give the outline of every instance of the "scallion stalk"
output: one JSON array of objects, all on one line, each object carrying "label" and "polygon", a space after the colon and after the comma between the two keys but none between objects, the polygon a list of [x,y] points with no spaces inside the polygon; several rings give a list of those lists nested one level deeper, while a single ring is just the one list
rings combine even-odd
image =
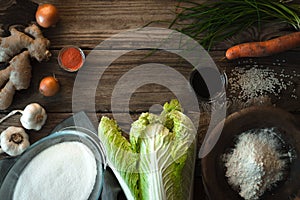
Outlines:
[{"label": "scallion stalk", "polygon": [[176,14],[176,18],[172,22],[169,27],[171,28],[180,27],[176,29],[200,41],[201,45],[208,50],[215,44],[240,32],[254,25],[259,29],[262,23],[278,21],[279,22],[285,22],[298,31],[300,30],[300,20],[299,16],[300,12],[300,5],[291,3],[291,1],[276,0],[223,0],[211,2],[199,3],[188,0],[180,0],[180,2],[185,4],[185,6],[177,6],[180,12]]}]

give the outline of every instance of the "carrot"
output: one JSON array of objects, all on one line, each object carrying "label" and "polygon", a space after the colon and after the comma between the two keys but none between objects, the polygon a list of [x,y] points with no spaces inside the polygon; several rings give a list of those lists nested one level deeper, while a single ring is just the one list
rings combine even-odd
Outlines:
[{"label": "carrot", "polygon": [[290,34],[282,36],[269,40],[261,42],[255,42],[245,43],[234,46],[230,48],[226,51],[226,59],[231,60],[243,57],[260,57],[272,55],[278,53],[292,49],[297,47],[300,46],[300,32],[295,32]]}]

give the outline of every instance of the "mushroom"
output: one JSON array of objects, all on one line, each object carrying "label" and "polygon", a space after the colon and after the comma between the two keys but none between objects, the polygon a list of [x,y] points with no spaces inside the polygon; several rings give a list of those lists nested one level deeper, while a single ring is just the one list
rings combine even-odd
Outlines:
[{"label": "mushroom", "polygon": [[0,138],[0,146],[1,144],[0,153],[6,152],[4,153],[6,153],[11,156],[16,156],[21,154],[30,146],[28,134],[22,129],[24,128],[11,126],[12,127],[9,127],[1,133]]}]

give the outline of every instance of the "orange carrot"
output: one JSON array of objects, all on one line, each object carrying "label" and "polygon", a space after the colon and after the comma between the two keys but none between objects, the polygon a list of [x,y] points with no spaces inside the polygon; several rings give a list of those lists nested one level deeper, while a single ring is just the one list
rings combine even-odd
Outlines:
[{"label": "orange carrot", "polygon": [[230,48],[226,51],[226,59],[231,60],[243,57],[260,57],[267,56],[285,51],[295,48],[299,46],[300,46],[300,32],[295,32],[290,34],[278,37],[267,41],[259,42],[255,42],[245,43],[234,46]]}]

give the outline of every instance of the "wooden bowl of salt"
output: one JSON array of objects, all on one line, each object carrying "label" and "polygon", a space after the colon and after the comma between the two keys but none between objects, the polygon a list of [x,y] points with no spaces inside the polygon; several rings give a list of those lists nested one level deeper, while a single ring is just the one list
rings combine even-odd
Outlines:
[{"label": "wooden bowl of salt", "polygon": [[[250,107],[235,113],[226,118],[224,126],[219,125],[211,132],[209,137],[218,137],[221,130],[221,134],[216,144],[213,148],[201,161],[201,168],[203,176],[203,181],[207,194],[211,200],[217,200],[262,199],[269,200],[296,199],[299,194],[300,190],[300,124],[293,115],[283,110],[272,107]],[[272,146],[272,141],[276,137],[267,135],[263,135],[264,139],[260,146],[248,146],[249,142],[254,140],[250,138],[245,139],[240,135],[250,131],[248,130],[269,130],[264,133],[276,135],[277,145],[281,146],[277,149],[280,154],[277,164],[268,158],[273,154],[263,152],[267,147]],[[268,170],[279,169],[279,161],[283,161],[286,165],[282,169],[280,178],[262,193],[258,188],[268,181],[266,177],[270,179],[275,179],[276,173],[268,175]],[[263,170],[266,175],[258,176],[255,170]],[[271,133],[272,128],[276,128],[276,134]],[[256,132],[252,131],[253,136],[259,138]],[[262,158],[266,160],[255,163]],[[267,158],[263,158],[264,155],[270,156]],[[256,151],[256,157],[253,156]],[[240,142],[240,147],[237,146]]]}]

